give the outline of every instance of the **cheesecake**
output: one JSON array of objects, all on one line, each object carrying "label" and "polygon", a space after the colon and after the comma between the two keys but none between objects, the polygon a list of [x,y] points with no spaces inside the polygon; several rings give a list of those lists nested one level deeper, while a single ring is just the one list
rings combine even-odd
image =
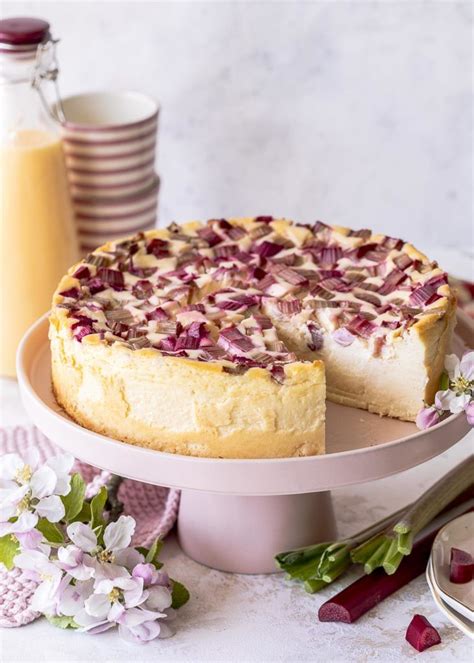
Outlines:
[{"label": "cheesecake", "polygon": [[325,452],[325,400],[413,422],[421,406],[431,403],[437,390],[455,319],[455,299],[444,272],[413,246],[397,238],[322,223],[302,224],[269,216],[191,222],[145,232],[100,246],[68,271],[54,294],[50,322],[53,388],[57,400],[72,419],[91,430],[126,442],[164,452],[216,458],[270,458],[313,455]]}]

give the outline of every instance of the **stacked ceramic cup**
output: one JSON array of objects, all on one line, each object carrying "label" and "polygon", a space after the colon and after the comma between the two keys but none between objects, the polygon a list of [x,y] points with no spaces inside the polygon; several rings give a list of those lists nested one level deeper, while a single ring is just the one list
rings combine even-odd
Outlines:
[{"label": "stacked ceramic cup", "polygon": [[158,107],[156,103],[142,94],[127,92],[123,93],[97,93],[77,95],[62,100],[62,111],[56,107],[56,113],[61,121],[63,142],[81,249],[85,253],[108,241],[154,227],[156,223],[159,179],[155,171],[155,166]]}]

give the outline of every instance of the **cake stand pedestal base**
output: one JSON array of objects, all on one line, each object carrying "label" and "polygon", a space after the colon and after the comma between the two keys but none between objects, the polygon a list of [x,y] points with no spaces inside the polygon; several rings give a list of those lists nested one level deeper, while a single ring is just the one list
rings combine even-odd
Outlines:
[{"label": "cake stand pedestal base", "polygon": [[208,567],[228,572],[253,574],[277,572],[274,556],[280,552],[324,541],[336,540],[336,526],[330,492],[268,496],[238,496],[190,490],[182,490],[178,523],[178,538],[183,551],[194,560]]}]

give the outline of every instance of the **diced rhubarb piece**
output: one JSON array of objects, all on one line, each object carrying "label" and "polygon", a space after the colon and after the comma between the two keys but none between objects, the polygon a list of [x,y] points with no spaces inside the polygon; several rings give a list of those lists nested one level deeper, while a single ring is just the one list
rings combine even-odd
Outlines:
[{"label": "diced rhubarb piece", "polygon": [[307,283],[307,279],[305,277],[289,267],[281,265],[274,265],[271,270],[272,274],[276,275],[282,280],[293,285],[302,285]]},{"label": "diced rhubarb piece", "polygon": [[406,633],[406,639],[417,651],[421,652],[435,645],[440,644],[441,640],[439,633],[423,615],[415,614],[408,627]]},{"label": "diced rhubarb piece", "polygon": [[381,300],[375,295],[369,292],[362,291],[358,291],[353,293],[356,298],[371,304],[375,306],[381,306]]},{"label": "diced rhubarb piece", "polygon": [[342,257],[343,253],[342,249],[339,247],[328,247],[322,249],[319,256],[319,263],[323,265],[332,265],[336,263]]},{"label": "diced rhubarb piece", "polygon": [[112,269],[108,268],[100,268],[98,271],[98,276],[103,282],[107,284],[111,287],[115,289],[122,289],[124,286],[124,278],[123,273],[117,270]]},{"label": "diced rhubarb piece", "polygon": [[80,295],[79,289],[74,287],[59,293],[62,296],[67,298],[78,299]]},{"label": "diced rhubarb piece", "polygon": [[218,345],[228,352],[248,352],[254,349],[253,343],[249,338],[245,336],[236,328],[229,327],[220,331],[218,341]]},{"label": "diced rhubarb piece", "polygon": [[285,248],[280,244],[275,243],[270,241],[265,240],[255,248],[255,252],[263,258],[269,258],[277,254]]},{"label": "diced rhubarb piece", "polygon": [[227,245],[219,246],[214,249],[215,256],[218,258],[227,258],[235,255],[238,251],[238,246],[231,244],[233,245]]},{"label": "diced rhubarb piece", "polygon": [[295,299],[291,300],[278,300],[277,305],[278,309],[284,314],[289,315],[295,314],[300,312],[302,307],[300,300]]},{"label": "diced rhubarb piece", "polygon": [[152,311],[147,312],[146,315],[147,320],[154,320],[161,321],[166,320],[168,319],[168,315],[161,307],[157,307]]},{"label": "diced rhubarb piece", "polygon": [[273,217],[271,216],[259,216],[254,218],[256,222],[266,223],[270,223],[273,221]]},{"label": "diced rhubarb piece", "polygon": [[404,244],[403,240],[396,238],[385,236],[384,240],[382,241],[382,245],[387,248],[391,250],[394,249],[400,250]]},{"label": "diced rhubarb piece", "polygon": [[73,276],[79,280],[86,279],[90,278],[91,274],[89,269],[86,265],[82,265],[74,272]]},{"label": "diced rhubarb piece", "polygon": [[401,282],[402,282],[408,277],[405,273],[399,269],[394,269],[385,279],[384,283],[379,287],[378,291],[380,295],[387,295],[393,292]]},{"label": "diced rhubarb piece", "polygon": [[322,330],[313,323],[309,322],[307,326],[310,333],[311,338],[311,342],[308,344],[308,348],[312,351],[316,351],[320,350],[323,346],[324,338]]},{"label": "diced rhubarb piece", "polygon": [[472,555],[469,553],[460,549],[452,547],[451,549],[450,562],[450,581],[457,584],[467,583],[473,579],[473,570],[474,568]]},{"label": "diced rhubarb piece", "polygon": [[219,243],[223,241],[221,237],[216,233],[209,226],[205,226],[197,231],[198,236],[202,239],[207,242],[210,247],[212,247]]},{"label": "diced rhubarb piece", "polygon": [[411,294],[409,298],[409,304],[412,306],[424,306],[430,304],[438,298],[436,290],[433,286],[425,284],[415,289]]},{"label": "diced rhubarb piece", "polygon": [[351,230],[349,234],[349,236],[353,237],[357,237],[361,238],[365,240],[370,238],[372,231],[369,229],[361,229],[359,230]]},{"label": "diced rhubarb piece", "polygon": [[152,254],[159,258],[167,257],[169,255],[168,246],[168,242],[164,240],[157,238],[153,238],[149,243],[146,249],[148,254]]},{"label": "diced rhubarb piece", "polygon": [[403,253],[401,255],[397,256],[393,259],[394,264],[401,270],[405,270],[406,269],[411,265],[412,265],[413,261],[407,254]]},{"label": "diced rhubarb piece", "polygon": [[369,338],[376,329],[377,327],[368,320],[360,315],[356,315],[350,322],[347,326],[350,332],[358,335],[365,338]]}]

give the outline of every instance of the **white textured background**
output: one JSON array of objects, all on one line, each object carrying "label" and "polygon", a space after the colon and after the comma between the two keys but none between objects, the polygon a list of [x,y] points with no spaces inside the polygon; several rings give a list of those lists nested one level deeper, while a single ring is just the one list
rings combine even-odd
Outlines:
[{"label": "white textured background", "polygon": [[294,2],[3,2],[3,16],[23,14],[42,16],[51,22],[55,35],[60,36],[61,86],[64,94],[95,89],[132,88],[153,94],[162,104],[158,166],[163,183],[160,201],[160,222],[229,215],[275,214],[310,221],[318,218],[340,224],[369,227],[412,240],[422,248],[447,246],[472,247],[472,3],[451,1],[346,2],[331,0],[310,3]]}]

